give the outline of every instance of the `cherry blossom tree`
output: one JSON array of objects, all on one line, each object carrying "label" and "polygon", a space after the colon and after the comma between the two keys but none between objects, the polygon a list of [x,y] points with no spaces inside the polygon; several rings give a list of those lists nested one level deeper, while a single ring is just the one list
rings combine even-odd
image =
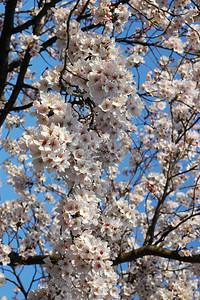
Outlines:
[{"label": "cherry blossom tree", "polygon": [[[14,299],[68,300],[73,299],[178,299],[200,299],[200,245],[199,241],[200,219],[200,54],[200,0],[123,0],[119,1],[101,0],[79,0],[75,1],[47,0],[0,0],[0,29],[0,87],[1,171],[3,177],[7,176],[6,184],[2,186],[0,213],[0,286],[12,284]],[[28,288],[24,284],[21,273],[32,265],[33,273],[29,278]],[[15,196],[8,199],[10,189]],[[2,300],[8,299],[1,292]]]}]

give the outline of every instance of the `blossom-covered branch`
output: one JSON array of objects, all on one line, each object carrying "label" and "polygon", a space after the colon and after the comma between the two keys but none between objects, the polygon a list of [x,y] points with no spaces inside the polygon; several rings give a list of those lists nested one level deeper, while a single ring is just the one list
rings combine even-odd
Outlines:
[{"label": "blossom-covered branch", "polygon": [[[113,1],[107,0],[60,0],[18,1],[0,0],[0,66],[0,122],[1,130],[0,150],[2,178],[2,186],[0,212],[0,286],[5,286],[0,294],[18,299],[24,298],[29,300],[44,299],[52,300],[95,299],[103,300],[118,299],[129,300],[138,299],[200,299],[199,286],[200,246],[199,242],[200,222],[200,66],[199,57],[200,46],[199,1],[183,0],[168,1],[124,0]],[[26,276],[27,269],[32,271]],[[9,294],[13,287],[13,295]]]},{"label": "blossom-covered branch", "polygon": [[[200,263],[200,254],[192,254],[188,256],[183,256],[178,253],[180,251],[176,250],[174,251],[153,245],[149,245],[147,246],[143,246],[137,249],[135,249],[127,253],[123,253],[118,257],[114,260],[112,261],[114,266],[117,265],[127,262],[130,262],[135,261],[139,258],[146,256],[158,256],[163,258],[167,258],[170,260],[174,260],[182,262],[193,263]],[[45,259],[48,257],[53,264],[57,264],[61,259],[64,259],[62,257],[45,255],[36,255],[25,259],[17,254],[13,252],[9,254],[10,261],[9,266],[26,265],[40,265],[45,264]]]}]

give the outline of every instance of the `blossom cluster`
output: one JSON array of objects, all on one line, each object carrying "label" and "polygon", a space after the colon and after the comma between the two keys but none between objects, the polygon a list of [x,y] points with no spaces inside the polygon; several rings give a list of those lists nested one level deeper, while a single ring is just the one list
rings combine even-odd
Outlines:
[{"label": "blossom cluster", "polygon": [[110,0],[100,0],[97,6],[93,6],[91,9],[91,13],[94,20],[95,25],[96,24],[100,23],[105,25],[105,33],[108,34],[113,30],[120,33],[124,30],[123,29],[124,25],[126,24],[131,14],[129,10],[127,5],[120,3],[119,4],[115,6]]},{"label": "blossom cluster", "polygon": [[[44,76],[40,80],[39,88],[45,92],[50,88],[59,92],[62,84],[66,89],[68,94],[73,94],[73,87],[78,87],[78,92],[85,100],[88,96],[97,105],[101,104],[107,98],[112,100],[123,94],[125,104],[128,96],[135,92],[135,83],[132,77],[132,73],[127,70],[126,65],[126,61],[120,53],[121,51],[120,47],[116,47],[114,39],[95,33],[86,33],[81,30],[80,26],[77,22],[73,21],[70,25],[69,29],[71,34],[68,54],[69,58],[66,66],[58,66],[52,70],[46,71]],[[60,51],[61,55],[65,55],[65,48],[68,40],[66,34],[63,38],[63,31],[66,32],[65,23],[59,26],[56,33],[58,39],[57,42],[57,46]],[[60,73],[64,67],[64,72],[62,79]]]},{"label": "blossom cluster", "polygon": [[[49,173],[57,171],[64,175],[72,182],[90,184],[94,180],[99,178],[101,174],[101,168],[102,152],[105,152],[105,146],[108,148],[112,143],[101,138],[93,131],[88,131],[86,126],[78,121],[69,103],[65,103],[59,94],[48,93],[50,94],[40,96],[42,100],[41,102],[37,101],[34,102],[34,107],[40,123],[38,132],[31,133],[30,129],[23,136],[21,143],[21,148],[30,150],[33,158],[34,158],[33,163],[37,171],[41,171],[46,167]],[[105,141],[105,145],[101,145]]]},{"label": "blossom cluster", "polygon": [[117,288],[113,287],[117,281],[117,274],[111,269],[111,264],[108,259],[109,255],[108,249],[106,243],[104,243],[99,239],[95,239],[91,234],[86,234],[81,237],[76,238],[70,248],[66,250],[66,254],[58,264],[56,269],[48,258],[45,260],[46,264],[46,271],[50,274],[52,278],[48,284],[48,288],[44,285],[43,287],[39,288],[37,292],[34,291],[30,293],[28,299],[51,299],[54,294],[58,294],[57,299],[65,299],[66,295],[70,299],[74,299],[74,297],[81,299],[99,299],[105,299],[116,298],[118,295]]}]

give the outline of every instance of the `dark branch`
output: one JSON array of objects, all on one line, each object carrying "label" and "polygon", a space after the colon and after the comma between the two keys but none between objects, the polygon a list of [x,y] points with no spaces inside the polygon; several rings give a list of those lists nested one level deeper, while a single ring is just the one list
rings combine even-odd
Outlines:
[{"label": "dark branch", "polygon": [[51,46],[56,42],[57,38],[58,37],[54,36],[53,37],[46,41],[41,45],[42,47],[39,52],[40,53],[46,50],[47,47]]},{"label": "dark branch", "polygon": [[[116,42],[131,45],[137,44],[149,47],[154,47],[163,49],[171,51],[172,49],[177,55],[181,56],[181,54],[176,51],[172,48],[167,47],[160,44],[156,42],[154,43],[146,42],[139,40],[141,39],[133,38],[135,39],[127,37],[123,38],[116,38]],[[198,56],[199,58],[200,54],[200,53],[196,52],[195,53],[191,52],[189,52],[185,51],[186,54]]]},{"label": "dark branch", "polygon": [[[23,82],[31,57],[30,53],[31,45],[29,45],[25,54],[24,58],[22,62],[19,61],[20,69],[16,84],[9,99],[6,104],[0,115],[0,127],[1,127],[7,116],[9,112],[13,110],[14,106],[15,103],[24,83]],[[40,33],[41,28],[40,23],[41,18],[46,15],[48,9],[54,6],[56,6],[54,5],[60,1],[61,0],[53,0],[50,2],[45,4],[44,6],[37,16],[31,20],[31,25],[33,25],[33,33],[37,35],[41,34]],[[7,62],[6,75],[5,79],[6,79],[8,71],[8,64]],[[29,22],[28,20],[27,22],[23,24],[18,27],[23,26]],[[16,63],[12,66],[16,67]],[[5,85],[4,83],[3,88],[4,90]]]},{"label": "dark branch", "polygon": [[152,219],[151,223],[147,231],[146,237],[145,238],[144,245],[152,244],[153,243],[154,235],[155,230],[161,208],[166,198],[169,193],[168,190],[169,184],[169,180],[171,177],[170,172],[171,174],[171,165],[168,170],[167,176],[167,180],[165,185],[163,194],[161,198],[162,199],[159,199],[158,203],[155,210],[154,215]]},{"label": "dark branch", "polygon": [[0,99],[2,95],[4,88],[5,88],[8,70],[8,56],[10,49],[10,43],[11,35],[13,27],[15,8],[16,8],[17,0],[8,0],[6,4],[5,10],[5,14],[4,23],[0,39],[0,64],[1,68],[0,77]]},{"label": "dark branch", "polygon": [[0,115],[0,127],[1,127],[5,120],[9,112],[10,111],[12,110],[16,100],[23,86],[23,82],[31,57],[31,56],[29,53],[29,47],[24,57],[17,80],[16,84],[11,95],[4,108]]},{"label": "dark branch", "polygon": [[[191,256],[183,256],[179,255],[178,251],[171,250],[153,245],[146,245],[148,246],[143,246],[139,248],[126,253],[122,253],[119,257],[112,261],[114,266],[123,263],[128,262],[132,262],[136,260],[145,256],[156,256],[169,259],[170,260],[176,260],[182,262],[191,263],[193,264],[200,263],[200,254],[196,254]],[[44,260],[45,258],[49,257],[52,263],[55,264],[63,257],[56,256],[44,255],[37,255],[30,257],[26,259],[22,257],[18,254],[14,252],[9,253],[10,262],[9,266],[14,267],[12,266],[23,265],[41,265],[45,263]]]},{"label": "dark branch", "polygon": [[3,108],[5,109],[0,109],[0,112],[7,112],[5,113],[12,111],[19,111],[27,109],[31,107],[32,107],[33,103],[34,102],[31,102],[27,104],[22,106],[14,107],[10,109],[7,109]]},{"label": "dark branch", "polygon": [[158,245],[160,243],[165,239],[167,235],[171,233],[171,232],[175,230],[190,219],[196,216],[200,215],[200,212],[194,214],[193,213],[190,215],[186,217],[182,220],[175,226],[173,226],[169,225],[168,228],[166,228],[159,239],[160,240],[157,240],[154,244],[154,245]]},{"label": "dark branch", "polygon": [[58,262],[60,258],[56,256],[41,255],[37,255],[30,257],[26,259],[22,257],[18,254],[14,252],[12,252],[9,254],[10,262],[9,266],[25,265],[41,265],[45,263],[44,260],[45,258],[49,257],[52,263],[54,263],[54,264]]},{"label": "dark branch", "polygon": [[149,245],[145,246],[140,247],[142,248],[135,249],[127,253],[122,253],[117,259],[113,261],[113,265],[117,265],[125,262],[129,262],[134,261],[139,258],[150,255],[154,256],[158,256],[163,258],[167,258],[171,260],[176,260],[182,262],[186,262],[195,264],[196,263],[200,263],[200,254],[198,254],[190,256],[182,256],[178,254],[178,251],[174,251],[152,245]]}]

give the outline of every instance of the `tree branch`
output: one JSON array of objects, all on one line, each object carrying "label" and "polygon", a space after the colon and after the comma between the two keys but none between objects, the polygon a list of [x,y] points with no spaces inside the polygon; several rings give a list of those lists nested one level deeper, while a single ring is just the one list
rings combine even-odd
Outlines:
[{"label": "tree branch", "polygon": [[8,115],[9,111],[11,111],[20,92],[22,87],[23,87],[23,83],[24,77],[26,73],[31,57],[30,53],[29,52],[29,46],[24,57],[24,59],[21,65],[20,71],[18,76],[17,81],[12,93],[3,110],[0,115],[0,127],[1,127],[5,120],[7,115]]},{"label": "tree branch", "polygon": [[5,10],[5,14],[4,23],[0,39],[0,64],[1,68],[0,77],[0,98],[1,98],[4,88],[6,84],[6,80],[8,71],[8,56],[10,49],[10,41],[13,27],[14,19],[14,15],[17,2],[17,0],[8,0],[6,4]]},{"label": "tree branch", "polygon": [[165,239],[167,235],[171,233],[171,232],[175,230],[190,219],[196,216],[199,216],[200,214],[200,212],[194,214],[193,213],[190,215],[186,217],[175,226],[173,226],[169,225],[168,228],[166,228],[159,239],[160,240],[157,240],[154,244],[154,245],[158,245],[160,243]]},{"label": "tree branch", "polygon": [[[0,127],[1,127],[6,118],[6,117],[11,110],[13,110],[13,107],[22,88],[25,75],[31,58],[30,52],[29,54],[31,45],[29,45],[25,54],[24,58],[22,62],[19,61],[20,69],[16,84],[10,97],[0,115]],[[41,11],[40,12],[36,17],[32,19],[31,25],[33,25],[33,33],[37,35],[39,35],[41,27],[40,25],[40,21],[42,17],[46,15],[47,10],[51,7],[55,6],[56,3],[60,1],[61,0],[53,0],[50,2],[45,4]],[[6,75],[5,79],[6,79],[8,71],[8,62],[7,64]],[[29,22],[28,20],[27,22],[19,26],[23,26]],[[13,67],[16,67],[15,63]],[[3,87],[4,89],[5,85],[4,83]]]},{"label": "tree branch", "polygon": [[12,267],[13,271],[14,274],[16,278],[21,291],[26,298],[27,296],[27,292],[25,290],[19,275],[17,273],[15,267]]},{"label": "tree branch", "polygon": [[[45,263],[44,260],[45,258],[49,257],[52,263],[55,264],[62,258],[58,256],[42,255],[37,255],[30,257],[29,257],[26,259],[21,256],[17,253],[15,252],[11,252],[9,255],[10,261],[11,261],[9,265],[9,266],[14,267],[12,266],[23,265],[41,265]],[[1,266],[1,262],[0,264]]]},{"label": "tree branch", "polygon": [[[177,250],[171,250],[153,245],[146,245],[148,246],[143,246],[139,248],[126,253],[123,253],[115,259],[111,261],[113,261],[113,266],[115,266],[122,263],[135,261],[136,260],[145,256],[156,256],[169,259],[170,260],[176,260],[182,262],[191,263],[193,264],[200,263],[200,254],[196,254],[191,256],[180,256]],[[10,262],[9,266],[13,267],[19,265],[41,265],[45,264],[44,259],[48,257],[49,257],[52,263],[54,264],[58,263],[58,261],[63,258],[59,256],[43,255],[36,255],[25,259],[15,252],[12,252],[9,254]],[[0,265],[2,264],[1,262]]]},{"label": "tree branch", "polygon": [[163,204],[166,198],[169,193],[168,190],[169,184],[169,180],[171,177],[171,164],[167,173],[167,178],[166,183],[164,189],[163,196],[162,194],[161,200],[160,198],[156,207],[154,215],[152,219],[151,224],[148,229],[146,235],[144,243],[144,245],[152,244],[153,242],[155,229],[159,216],[160,211]]},{"label": "tree branch", "polygon": [[200,254],[198,254],[190,256],[182,256],[178,254],[178,251],[169,250],[165,248],[159,247],[152,245],[146,245],[148,246],[143,246],[137,249],[135,249],[127,253],[122,253],[118,258],[113,261],[113,266],[126,262],[130,262],[142,257],[152,255],[152,256],[156,256],[164,258],[167,258],[171,260],[176,260],[181,262],[196,263],[200,263]]},{"label": "tree branch", "polygon": [[14,107],[10,109],[7,109],[3,108],[5,109],[0,109],[0,112],[5,112],[6,113],[12,111],[19,111],[27,109],[31,107],[32,107],[33,103],[34,102],[31,102],[27,104],[22,106]]}]

